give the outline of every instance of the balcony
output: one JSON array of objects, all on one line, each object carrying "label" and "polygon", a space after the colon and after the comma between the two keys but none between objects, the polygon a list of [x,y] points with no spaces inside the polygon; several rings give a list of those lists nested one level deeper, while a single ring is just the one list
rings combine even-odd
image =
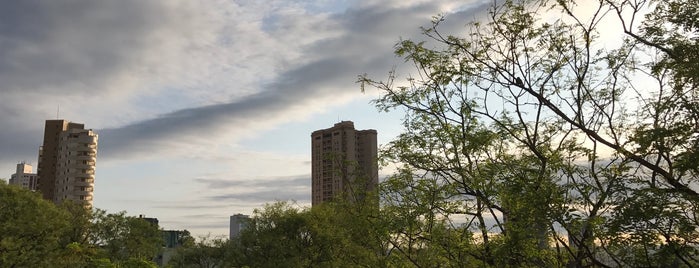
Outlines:
[{"label": "balcony", "polygon": [[90,165],[90,164],[77,163],[75,164],[68,165],[72,168],[81,169],[89,169],[93,168],[94,164]]},{"label": "balcony", "polygon": [[96,161],[96,154],[94,155],[79,155],[74,158],[77,160],[85,160],[89,161],[93,163]]},{"label": "balcony", "polygon": [[73,186],[88,187],[93,187],[94,185],[94,179],[87,179],[89,180],[81,181],[79,180],[71,184],[75,185]]},{"label": "balcony", "polygon": [[72,191],[71,192],[72,195],[79,196],[92,196],[92,191],[94,190],[90,187],[74,187],[76,188]]},{"label": "balcony", "polygon": [[82,196],[88,196],[92,194],[92,192],[88,191],[72,191],[71,195]]}]

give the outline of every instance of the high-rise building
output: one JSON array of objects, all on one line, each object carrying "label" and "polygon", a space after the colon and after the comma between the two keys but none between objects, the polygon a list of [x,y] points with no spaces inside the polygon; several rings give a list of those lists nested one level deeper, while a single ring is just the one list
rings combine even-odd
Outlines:
[{"label": "high-rise building", "polygon": [[89,129],[85,129],[83,124],[70,122],[65,120],[47,120],[45,126],[44,139],[39,151],[38,174],[38,187],[45,199],[58,203],[64,200],[72,200],[88,207],[92,207],[96,156],[97,150],[98,135]]},{"label": "high-rise building", "polygon": [[17,163],[16,173],[11,175],[9,182],[9,184],[19,185],[23,188],[28,189],[33,191],[37,189],[37,174],[32,172],[32,166],[24,162]]},{"label": "high-rise building", "polygon": [[229,239],[232,239],[238,236],[241,231],[248,227],[250,219],[251,218],[247,215],[240,214],[237,214],[230,216],[229,235]]},{"label": "high-rise building", "polygon": [[377,142],[377,130],[355,130],[353,122],[349,121],[341,121],[330,128],[315,131],[311,134],[312,144],[312,206],[331,200],[342,193],[355,198],[363,196],[367,190],[372,190],[378,183]]}]

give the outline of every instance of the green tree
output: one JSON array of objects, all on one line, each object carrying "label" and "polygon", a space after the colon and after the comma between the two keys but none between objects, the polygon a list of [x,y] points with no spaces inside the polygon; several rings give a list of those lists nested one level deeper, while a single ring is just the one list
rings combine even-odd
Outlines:
[{"label": "green tree", "polygon": [[36,193],[11,185],[0,183],[0,267],[49,267],[62,250],[60,238],[69,227],[69,214],[58,208],[50,202],[44,200]]},{"label": "green tree", "polygon": [[697,89],[697,44],[696,1],[569,1],[522,0],[498,2],[490,8],[488,18],[468,24],[465,38],[440,32],[444,17],[435,18],[433,25],[424,29],[425,41],[402,40],[395,51],[415,68],[403,83],[396,72],[391,72],[387,81],[377,81],[362,75],[360,83],[378,88],[384,95],[375,101],[379,110],[405,109],[404,133],[384,148],[382,160],[399,165],[399,172],[386,182],[382,196],[390,224],[395,251],[417,266],[428,266],[436,258],[456,266],[474,262],[495,266],[657,266],[671,262],[691,266],[699,264],[697,248],[697,153],[699,134]]},{"label": "green tree", "polygon": [[[225,267],[385,267],[389,264],[388,246],[377,215],[378,210],[367,204],[359,205],[365,202],[375,202],[375,199],[364,196],[361,200],[340,198],[335,202],[329,202],[309,208],[300,208],[285,202],[270,204],[261,209],[256,210],[247,229],[224,245],[225,249],[223,254],[209,254],[209,256],[223,256]],[[202,267],[200,266],[175,266],[179,267]],[[207,254],[195,254],[201,256]]]},{"label": "green tree", "polygon": [[97,266],[97,255],[100,250],[96,245],[90,243],[90,235],[94,227],[92,222],[93,216],[93,209],[87,208],[80,204],[66,200],[57,207],[70,215],[70,225],[60,237],[59,240],[63,248],[61,255],[58,259],[54,261],[53,265],[61,267],[74,267]]},{"label": "green tree", "polygon": [[306,212],[307,223],[311,242],[312,266],[338,267],[386,267],[390,262],[388,238],[384,223],[381,219],[378,208],[378,200],[375,189],[367,191],[365,184],[361,179],[354,182],[360,186],[354,187],[357,198],[338,197],[335,201],[315,205]]},{"label": "green tree", "polygon": [[125,215],[125,212],[113,213],[107,213],[102,210],[95,210],[93,217],[93,226],[89,237],[90,243],[99,247],[101,256],[108,259],[117,264],[121,263],[135,265],[143,262],[148,263],[152,261],[163,246],[163,236],[157,225],[152,224],[145,220],[135,217]]},{"label": "green tree", "polygon": [[229,252],[228,241],[220,238],[201,237],[196,243],[190,235],[179,248],[177,248],[175,254],[168,264],[168,266],[174,267],[199,268],[210,268],[225,267],[224,263]]},{"label": "green tree", "polygon": [[248,228],[240,233],[237,239],[231,241],[234,255],[231,259],[237,266],[264,267],[276,267],[283,266],[296,267],[307,266],[311,262],[309,254],[304,254],[310,251],[311,243],[307,221],[303,211],[287,203],[280,202],[267,205],[262,210],[256,210]]},{"label": "green tree", "polygon": [[109,214],[101,210],[92,210],[66,200],[57,206],[53,203],[45,200],[38,194],[16,186],[0,183],[0,266],[5,267],[155,267],[152,261],[162,246],[162,235],[158,227],[138,218],[125,216],[125,212]]}]

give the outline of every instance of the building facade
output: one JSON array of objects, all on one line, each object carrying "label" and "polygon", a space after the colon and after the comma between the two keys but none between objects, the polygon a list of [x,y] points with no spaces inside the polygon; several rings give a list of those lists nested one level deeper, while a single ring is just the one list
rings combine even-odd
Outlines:
[{"label": "building facade", "polygon": [[377,142],[377,130],[355,130],[353,121],[341,121],[330,128],[315,131],[311,134],[312,146],[312,206],[331,200],[341,194],[347,195],[356,198],[364,195],[366,191],[374,189],[378,183]]},{"label": "building facade", "polygon": [[39,151],[38,173],[38,188],[41,192],[43,197],[56,203],[60,203],[64,200],[70,200],[91,207],[93,200],[93,189],[94,185],[98,135],[89,129],[85,129],[83,124],[70,122],[65,120],[47,120],[45,126],[44,139]]},{"label": "building facade", "polygon": [[237,214],[230,216],[229,235],[229,239],[232,239],[238,236],[241,231],[248,227],[250,219],[251,218],[247,215],[240,214]]},{"label": "building facade", "polygon": [[17,164],[16,173],[11,175],[9,182],[9,184],[16,185],[29,190],[33,191],[37,190],[37,174],[32,172],[32,165],[22,162]]}]

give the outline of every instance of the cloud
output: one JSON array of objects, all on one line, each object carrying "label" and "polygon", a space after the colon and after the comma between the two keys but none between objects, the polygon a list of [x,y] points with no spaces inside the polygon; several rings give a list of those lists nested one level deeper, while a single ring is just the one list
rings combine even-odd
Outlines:
[{"label": "cloud", "polygon": [[199,178],[194,181],[204,184],[209,191],[214,191],[218,194],[209,195],[205,199],[217,202],[229,202],[233,201],[242,202],[247,202],[255,204],[268,203],[276,201],[293,200],[301,202],[310,202],[310,175],[301,175],[297,176],[279,176],[261,179],[255,178],[248,178],[237,180],[211,179]]},{"label": "cloud", "polygon": [[262,190],[244,193],[238,193],[217,195],[209,197],[211,200],[220,202],[225,201],[239,201],[243,200],[246,202],[253,202],[257,204],[270,203],[277,201],[287,201],[291,200],[303,203],[310,203],[310,197],[309,195],[310,189],[265,189],[267,190]]},{"label": "cloud", "polygon": [[[114,189],[126,189],[116,168],[131,169],[129,181],[148,179],[173,169],[167,164],[156,165],[155,160],[196,158],[197,154],[210,153],[209,160],[224,152],[235,155],[236,142],[282,124],[294,123],[365,96],[361,95],[355,82],[357,75],[366,73],[379,79],[395,66],[401,66],[403,60],[393,55],[393,45],[401,39],[421,39],[419,27],[429,25],[431,16],[446,12],[456,20],[447,24],[449,31],[456,31],[482,9],[455,0],[423,1],[334,1],[310,4],[305,1],[275,1],[177,0],[163,1],[55,0],[0,0],[0,99],[4,100],[0,108],[0,169],[13,170],[14,161],[35,161],[42,138],[44,120],[59,116],[95,129],[99,135],[98,170],[103,194],[99,202],[107,207],[131,210],[111,199],[128,199]],[[179,181],[157,182],[180,191],[169,196],[174,199],[191,194],[185,185],[192,178],[208,191],[190,202],[179,200],[145,200],[153,197],[143,195],[143,202],[153,208],[170,211],[175,208],[212,210],[252,207],[279,199],[292,199],[308,203],[310,188],[308,180],[302,176],[280,177],[264,173],[265,180],[226,181],[229,176],[205,177],[193,170]],[[148,166],[139,165],[132,161],[149,157]],[[302,174],[308,166],[303,166],[290,174]],[[242,178],[251,178],[252,171],[248,168]],[[111,176],[101,172],[112,170],[111,181],[103,178]],[[206,163],[203,172],[216,164]],[[191,167],[180,162],[180,168]]]},{"label": "cloud", "polygon": [[[400,38],[414,38],[419,36],[418,26],[428,24],[431,16],[441,12],[450,1],[433,1],[403,2],[398,6],[358,3],[341,13],[309,13],[299,4],[281,1],[268,5],[259,5],[252,2],[215,2],[178,1],[156,2],[129,0],[119,2],[80,0],[52,1],[28,0],[24,1],[5,1],[0,16],[0,42],[3,46],[0,65],[0,96],[9,103],[3,107],[3,114],[23,116],[23,121],[38,122],[54,116],[59,105],[62,116],[99,130],[101,158],[127,157],[171,150],[174,144],[187,144],[246,135],[255,130],[263,130],[281,122],[304,117],[361,96],[355,81],[357,74],[368,73],[381,77],[400,61],[392,54],[392,45]],[[0,151],[25,151],[21,155],[33,154],[40,143],[39,135],[20,135],[29,132],[40,132],[42,124],[17,124],[8,117],[0,120],[19,127],[1,137]],[[23,105],[30,99],[34,105]]]},{"label": "cloud", "polygon": [[[312,20],[297,22],[299,16],[290,17],[286,14],[277,14],[273,22],[267,22],[265,31],[272,36],[278,36],[279,40],[292,44],[297,40],[316,40],[298,48],[303,49],[297,63],[283,70],[269,83],[261,87],[260,91],[244,96],[238,96],[226,102],[177,110],[119,127],[102,129],[102,151],[109,156],[142,151],[147,152],[168,148],[167,141],[176,140],[189,143],[201,139],[216,139],[214,132],[245,136],[241,129],[252,132],[285,121],[301,118],[326,107],[361,97],[358,86],[354,83],[358,74],[367,73],[382,77],[392,66],[401,61],[393,55],[392,46],[400,36],[411,38],[419,36],[418,25],[429,23],[429,17],[439,12],[440,4],[426,2],[418,5],[391,9],[377,6],[355,9],[327,17],[327,22]],[[321,34],[322,38],[312,36],[308,29],[320,29],[321,33],[331,32],[335,34]],[[406,24],[405,21],[413,21],[417,24]],[[202,131],[207,131],[208,135],[202,135]]]},{"label": "cloud", "polygon": [[306,187],[310,186],[310,174],[305,175],[274,177],[262,179],[224,180],[226,179],[210,179],[200,178],[193,180],[206,185],[207,188],[216,189],[239,188],[276,188],[299,187]]},{"label": "cloud", "polygon": [[200,205],[194,204],[177,204],[173,202],[169,202],[165,205],[154,205],[151,207],[155,208],[168,209],[183,210],[187,210],[191,209],[195,210],[208,209],[221,209],[226,208],[235,207],[235,204],[204,204]]},{"label": "cloud", "polygon": [[35,158],[37,149],[41,143],[44,120],[55,118],[59,109],[61,117],[84,123],[89,127],[131,121],[150,109],[132,101],[159,91],[159,87],[168,84],[184,84],[182,79],[192,79],[181,66],[195,65],[204,60],[200,56],[196,61],[188,57],[190,51],[200,51],[208,47],[214,37],[212,33],[221,30],[211,21],[217,16],[205,16],[206,11],[187,1],[173,1],[161,2],[128,0],[122,1],[78,0],[52,1],[29,0],[25,1],[1,1],[0,18],[0,72],[0,97],[3,101],[0,111],[0,124],[5,126],[0,134],[0,160],[5,161],[26,158]]},{"label": "cloud", "polygon": [[[80,83],[95,85],[106,79],[128,62],[132,62],[140,56],[147,44],[143,36],[155,30],[159,25],[171,23],[173,19],[165,12],[158,12],[158,7],[139,0],[124,4],[107,1],[70,1],[66,2],[52,1],[3,1],[3,7],[0,11],[0,28],[0,34],[3,46],[0,55],[4,60],[0,63],[0,78],[3,82],[3,91],[21,91],[29,88],[42,93],[79,94],[91,91],[100,91],[102,87],[77,87],[70,91],[59,91],[63,86]],[[114,44],[119,44],[127,49],[114,49]],[[91,42],[84,42],[90,36]]]}]

